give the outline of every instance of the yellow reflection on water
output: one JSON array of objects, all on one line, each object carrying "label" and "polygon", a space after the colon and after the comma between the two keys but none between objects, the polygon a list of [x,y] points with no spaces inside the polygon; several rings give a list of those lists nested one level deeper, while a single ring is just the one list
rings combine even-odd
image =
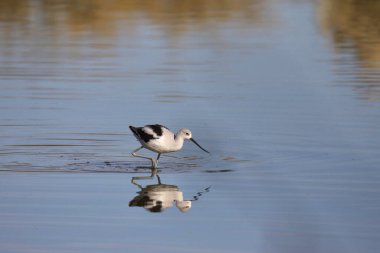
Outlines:
[{"label": "yellow reflection on water", "polygon": [[110,69],[115,65],[120,54],[118,50],[127,48],[132,51],[137,48],[144,50],[146,43],[155,42],[148,45],[152,47],[161,45],[161,41],[170,48],[177,48],[181,46],[179,40],[190,33],[196,36],[200,34],[210,40],[214,47],[223,46],[218,40],[218,32],[230,27],[235,30],[244,29],[265,25],[269,20],[266,11],[268,0],[180,0],[152,1],[130,0],[43,0],[39,1],[23,0],[1,0],[0,5],[0,72],[1,77],[17,78],[22,77],[39,79],[57,77],[65,79],[69,77],[82,77],[125,76],[126,71]]},{"label": "yellow reflection on water", "polygon": [[111,35],[117,33],[118,26],[117,21],[121,20],[125,20],[129,21],[128,25],[123,26],[122,29],[134,29],[130,26],[135,20],[143,18],[154,24],[167,27],[170,34],[186,30],[188,22],[195,23],[202,26],[211,23],[220,22],[233,19],[248,22],[258,22],[261,16],[262,10],[265,0],[226,0],[222,1],[212,0],[185,0],[151,1],[129,0],[113,0],[109,1],[97,0],[69,0],[65,1],[61,0],[30,1],[24,0],[15,1],[9,0],[3,0],[0,4],[0,21],[7,23],[15,23],[24,26],[23,29],[30,29],[30,23],[38,21],[41,26],[47,27],[53,31],[61,30],[64,26],[71,33],[84,31],[102,35]]},{"label": "yellow reflection on water", "polygon": [[[319,0],[318,13],[320,23],[323,31],[333,42],[335,50],[340,54],[345,55],[338,60],[337,64],[343,66],[343,69],[339,69],[340,74],[352,78],[357,85],[355,88],[366,98],[371,100],[376,99],[380,99],[380,14],[380,1],[358,0]],[[355,73],[351,73],[353,69],[347,69],[354,66]],[[352,54],[354,58],[346,56]]]}]

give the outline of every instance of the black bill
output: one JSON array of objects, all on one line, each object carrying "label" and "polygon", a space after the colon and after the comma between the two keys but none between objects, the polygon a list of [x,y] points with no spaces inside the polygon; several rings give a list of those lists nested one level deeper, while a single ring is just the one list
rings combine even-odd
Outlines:
[{"label": "black bill", "polygon": [[191,141],[199,147],[199,148],[208,153],[211,153],[209,152],[203,148],[192,138],[190,138]]}]

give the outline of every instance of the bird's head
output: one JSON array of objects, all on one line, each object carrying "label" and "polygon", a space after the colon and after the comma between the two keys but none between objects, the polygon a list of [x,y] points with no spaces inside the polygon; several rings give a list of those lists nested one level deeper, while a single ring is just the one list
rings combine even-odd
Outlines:
[{"label": "bird's head", "polygon": [[190,139],[192,138],[192,134],[190,130],[185,128],[181,128],[183,129],[180,129],[180,133],[181,137],[183,137],[185,139]]},{"label": "bird's head", "polygon": [[206,152],[209,153],[209,152],[202,147],[192,138],[192,134],[190,130],[185,128],[183,128],[179,130],[179,133],[182,138],[190,140],[195,144],[201,149]]}]

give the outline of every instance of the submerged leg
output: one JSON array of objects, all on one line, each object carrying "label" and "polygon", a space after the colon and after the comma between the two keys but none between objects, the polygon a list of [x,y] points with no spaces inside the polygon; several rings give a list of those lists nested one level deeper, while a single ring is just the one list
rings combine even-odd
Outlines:
[{"label": "submerged leg", "polygon": [[132,152],[131,154],[135,157],[138,157],[147,159],[151,160],[152,164],[152,168],[156,168],[157,166],[157,162],[155,158],[148,157],[144,156],[141,155],[136,153],[138,151],[142,149],[144,147],[142,146],[133,151]]},{"label": "submerged leg", "polygon": [[141,189],[142,189],[142,186],[139,184],[135,182],[139,180],[151,179],[155,176],[156,176],[159,184],[161,184],[160,178],[159,177],[157,173],[157,168],[152,167],[151,174],[150,176],[146,176],[132,177],[131,183],[135,184],[136,185]]}]

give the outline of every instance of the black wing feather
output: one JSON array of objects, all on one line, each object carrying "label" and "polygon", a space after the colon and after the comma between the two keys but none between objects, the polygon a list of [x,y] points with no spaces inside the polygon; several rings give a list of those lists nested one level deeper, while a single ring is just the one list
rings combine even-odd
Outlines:
[{"label": "black wing feather", "polygon": [[152,129],[154,133],[158,136],[162,136],[163,132],[162,128],[167,128],[163,126],[158,124],[154,124],[156,125],[146,125],[146,127],[148,127]]},{"label": "black wing feather", "polygon": [[142,127],[137,127],[129,126],[129,127],[135,136],[138,140],[142,140],[146,143],[153,139],[155,139],[153,135],[147,133],[142,130]]}]

